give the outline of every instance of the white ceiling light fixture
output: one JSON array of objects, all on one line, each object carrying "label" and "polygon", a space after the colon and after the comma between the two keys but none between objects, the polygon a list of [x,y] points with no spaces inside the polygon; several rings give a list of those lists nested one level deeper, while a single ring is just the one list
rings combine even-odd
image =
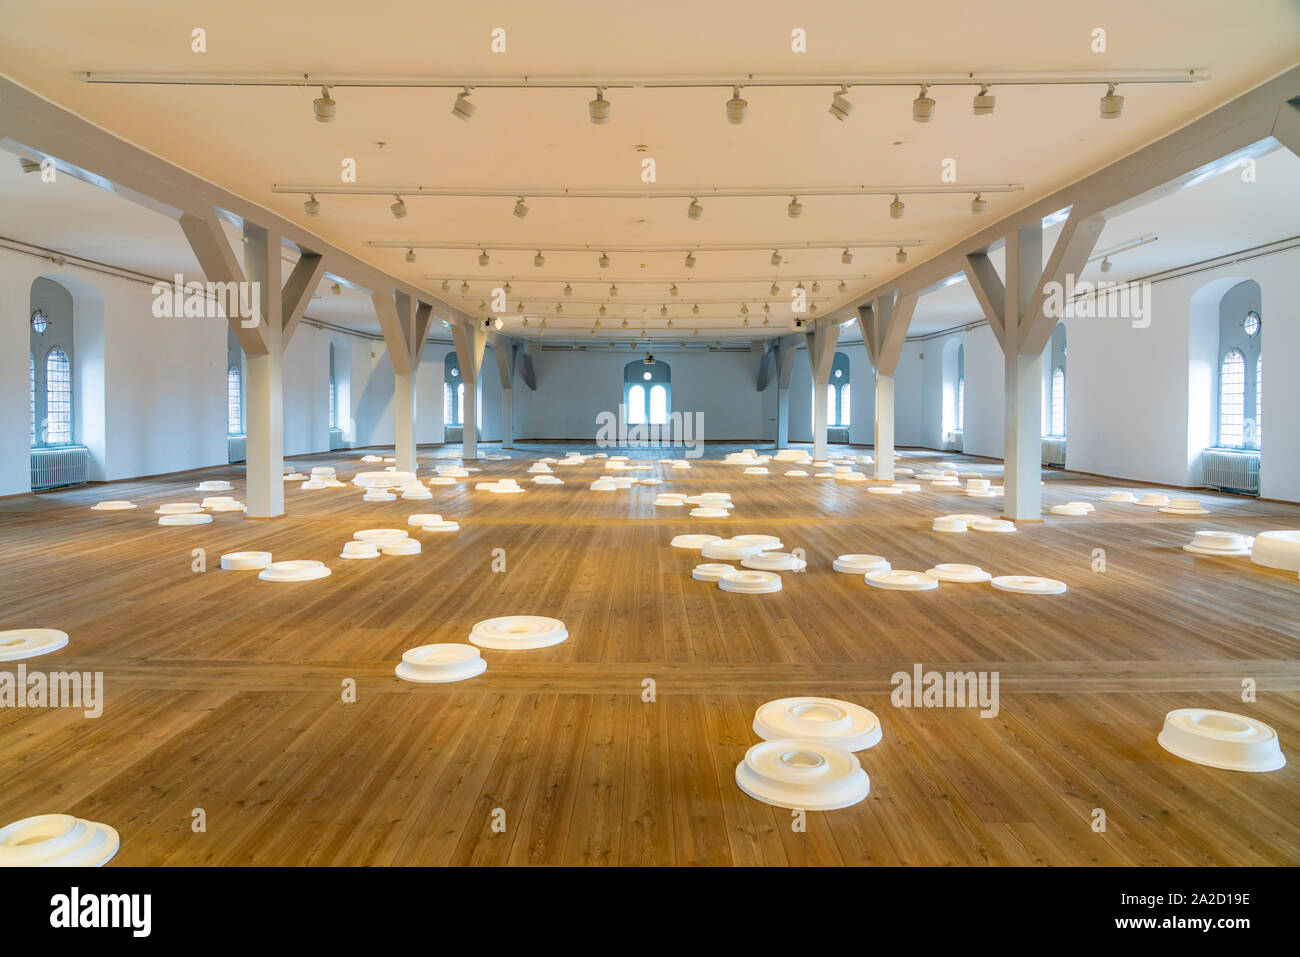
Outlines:
[{"label": "white ceiling light fixture", "polygon": [[889,207],[890,217],[897,220],[903,218],[905,210],[905,205],[896,193]]},{"label": "white ceiling light fixture", "polygon": [[395,202],[390,205],[390,210],[395,218],[399,219],[404,218],[407,214],[407,207],[400,195],[395,195]]},{"label": "white ceiling light fixture", "polygon": [[740,313],[743,315],[748,315],[749,310],[747,304],[742,303],[740,307]]},{"label": "white ceiling light fixture", "polygon": [[696,258],[690,251],[685,255],[684,264],[686,268],[694,268],[696,262]]},{"label": "white ceiling light fixture", "polygon": [[740,98],[740,86],[733,86],[733,97],[726,104],[726,114],[728,123],[735,125],[743,124],[747,109],[747,100]]},{"label": "white ceiling light fixture", "polygon": [[[529,325],[529,320],[526,316],[521,320],[521,324],[526,327]],[[522,311],[522,303],[519,311],[523,312]]]},{"label": "white ceiling light fixture", "polygon": [[623,319],[621,324],[622,328],[628,328],[629,324],[628,320],[627,319]]},{"label": "white ceiling light fixture", "polygon": [[972,105],[973,107],[973,115],[978,116],[990,115],[994,112],[996,97],[989,93],[989,84],[981,84],[979,92],[973,97]]},{"label": "white ceiling light fixture", "polygon": [[318,216],[320,205],[316,199],[315,194],[309,194],[309,199],[303,203],[306,215],[311,216]]},{"label": "white ceiling light fixture", "polygon": [[331,287],[331,293],[336,296],[341,295],[342,289],[341,285],[338,283],[334,283]]},{"label": "white ceiling light fixture", "polygon": [[665,317],[669,314],[666,305],[661,305],[660,313],[661,317]]},{"label": "white ceiling light fixture", "polygon": [[844,264],[851,264],[853,260],[853,255],[847,247],[841,254],[841,262]]},{"label": "white ceiling light fixture", "polygon": [[815,294],[816,293],[820,292],[821,287],[819,281],[813,281],[811,287],[811,292]]},{"label": "white ceiling light fixture", "polygon": [[698,197],[692,197],[688,207],[687,214],[689,219],[698,220],[702,217],[703,207],[698,201]]},{"label": "white ceiling light fixture", "polygon": [[1108,258],[1103,258],[1100,264],[1100,268],[1102,272],[1108,272],[1111,270],[1112,266],[1111,260],[1107,257]]},{"label": "white ceiling light fixture", "polygon": [[603,251],[598,260],[598,264],[600,268],[608,268],[610,264],[610,257],[605,253]]},{"label": "white ceiling light fixture", "polygon": [[480,267],[487,267],[490,263],[490,258],[485,250],[480,250],[480,253],[478,257],[478,263]]},{"label": "white ceiling light fixture", "polygon": [[460,291],[462,295],[468,294],[470,287],[467,281],[463,281],[460,287]]},{"label": "white ceiling light fixture", "polygon": [[803,210],[803,205],[798,201],[797,196],[792,196],[787,208],[789,218],[799,218]]},{"label": "white ceiling light fixture", "polygon": [[1104,119],[1115,119],[1121,116],[1124,104],[1124,97],[1115,93],[1117,83],[1109,83],[1107,94],[1100,99],[1100,116]]},{"label": "white ceiling light fixture", "polygon": [[486,309],[486,302],[481,300],[479,304],[478,309],[480,312],[484,312]]},{"label": "white ceiling light fixture", "polygon": [[321,97],[313,101],[314,111],[316,120],[324,123],[331,122],[335,119],[336,111],[336,101],[329,97],[329,86],[321,86]]},{"label": "white ceiling light fixture", "polygon": [[[516,313],[521,314],[526,310],[522,301],[516,305]],[[525,322],[526,325],[526,319]]]},{"label": "white ceiling light fixture", "polygon": [[534,256],[534,265],[539,268],[544,266],[545,262],[545,257],[539,249]]},{"label": "white ceiling light fixture", "polygon": [[468,99],[471,91],[470,87],[466,86],[461,93],[457,95],[452,111],[453,115],[462,120],[468,122],[474,115],[476,108],[475,104]]},{"label": "white ceiling light fixture", "polygon": [[670,287],[669,292],[671,296],[676,297],[679,293],[678,288],[674,283]]},{"label": "white ceiling light fixture", "polygon": [[771,265],[774,267],[779,267],[784,259],[779,252],[774,250],[770,258]]},{"label": "white ceiling light fixture", "polygon": [[519,197],[514,205],[513,212],[514,216],[521,219],[526,218],[530,210],[526,204],[524,197]]},{"label": "white ceiling light fixture", "polygon": [[511,284],[507,281],[502,288],[504,292],[508,295],[512,292],[512,288]]},{"label": "white ceiling light fixture", "polygon": [[597,87],[597,93],[596,98],[589,102],[589,116],[591,123],[598,125],[608,125],[611,113],[610,103],[603,98],[604,87]]},{"label": "white ceiling light fixture", "polygon": [[618,293],[618,289],[615,284],[611,284],[609,291],[609,295],[612,297],[617,297]]},{"label": "white ceiling light fixture", "polygon": [[837,291],[842,294],[846,291],[847,285],[845,281],[841,280],[837,287]]},{"label": "white ceiling light fixture", "polygon": [[563,294],[567,297],[572,296],[573,290],[571,285],[567,281],[563,289]]},{"label": "white ceiling light fixture", "polygon": [[841,85],[840,90],[833,95],[831,104],[828,112],[838,120],[843,121],[847,119],[853,108],[853,104],[847,100],[846,95],[849,88],[847,85]]},{"label": "white ceiling light fixture", "polygon": [[563,305],[560,303],[556,303],[556,307],[555,310],[556,314],[562,314],[563,310]]},{"label": "white ceiling light fixture", "polygon": [[699,314],[700,310],[698,304],[694,304],[692,308],[692,314]]},{"label": "white ceiling light fixture", "polygon": [[441,282],[441,291],[445,293],[450,292],[450,285],[449,281],[445,280]]},{"label": "white ceiling light fixture", "polygon": [[777,283],[773,282],[770,288],[770,295],[774,296],[779,295],[779,286]]},{"label": "white ceiling light fixture", "polygon": [[667,323],[667,328],[671,329],[672,327],[673,329],[673,320],[670,318]]},{"label": "white ceiling light fixture", "polygon": [[770,304],[764,302],[762,308],[764,314],[770,314],[771,309]]},{"label": "white ceiling light fixture", "polygon": [[895,256],[897,263],[906,263],[908,258],[907,252],[901,247],[899,247]]},{"label": "white ceiling light fixture", "polygon": [[413,249],[408,249],[405,255],[405,261],[408,263],[416,263],[416,256]]},{"label": "white ceiling light fixture", "polygon": [[742,320],[742,326],[747,327],[748,327],[749,323],[748,317]]},{"label": "white ceiling light fixture", "polygon": [[606,315],[607,311],[605,304],[601,304],[598,310],[599,315],[602,316]]},{"label": "white ceiling light fixture", "polygon": [[973,214],[982,214],[987,208],[987,201],[983,200],[982,195],[977,193],[971,203],[971,210]]},{"label": "white ceiling light fixture", "polygon": [[921,84],[920,89],[920,94],[913,102],[913,118],[915,122],[926,123],[930,122],[933,117],[936,103],[928,94],[929,84]]}]

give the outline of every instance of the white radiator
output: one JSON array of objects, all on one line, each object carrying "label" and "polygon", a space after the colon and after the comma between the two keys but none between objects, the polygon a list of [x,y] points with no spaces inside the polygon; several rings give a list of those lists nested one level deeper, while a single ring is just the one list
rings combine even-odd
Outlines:
[{"label": "white radiator", "polygon": [[1253,451],[1233,451],[1214,449],[1208,449],[1202,452],[1202,483],[1206,486],[1231,491],[1258,494],[1260,487],[1259,473],[1261,453]]},{"label": "white radiator", "polygon": [[242,435],[229,435],[227,440],[228,446],[228,463],[244,462],[246,458],[246,436]]},{"label": "white radiator", "polygon": [[32,449],[30,455],[31,487],[34,491],[66,486],[87,483],[89,464],[89,450],[81,446],[71,446],[51,449]]},{"label": "white radiator", "polygon": [[345,446],[342,429],[333,428],[329,430],[328,445],[330,450],[334,450],[343,449]]},{"label": "white radiator", "polygon": [[1041,459],[1043,465],[1051,466],[1064,467],[1066,452],[1066,438],[1043,437],[1041,444]]}]

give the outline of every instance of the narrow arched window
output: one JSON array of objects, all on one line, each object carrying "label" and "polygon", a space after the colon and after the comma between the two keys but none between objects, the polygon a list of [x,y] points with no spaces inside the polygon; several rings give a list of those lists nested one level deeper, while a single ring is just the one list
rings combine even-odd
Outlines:
[{"label": "narrow arched window", "polygon": [[1242,352],[1233,348],[1224,357],[1221,368],[1220,387],[1219,444],[1224,447],[1237,448],[1243,447],[1244,437],[1245,372],[1245,360]]},{"label": "narrow arched window", "polygon": [[1059,367],[1053,370],[1051,381],[1051,435],[1055,437],[1065,437],[1065,377],[1064,370]]},{"label": "narrow arched window", "polygon": [[465,393],[465,384],[462,382],[457,385],[456,396],[457,424],[463,425],[464,399]]},{"label": "narrow arched window", "polygon": [[850,424],[850,385],[846,383],[840,387],[840,425],[847,428]]},{"label": "narrow arched window", "polygon": [[1256,447],[1262,449],[1262,353],[1257,359],[1256,381],[1255,439]]},{"label": "narrow arched window", "polygon": [[444,382],[443,395],[444,425],[456,425],[455,408],[455,401],[456,397],[451,384],[452,383]]},{"label": "narrow arched window", "polygon": [[649,406],[650,424],[666,424],[668,415],[667,402],[667,388],[660,384],[656,384],[651,387],[649,395]]},{"label": "narrow arched window", "polygon": [[48,352],[46,360],[46,423],[47,443],[52,445],[72,444],[72,404],[70,363],[66,354],[61,348],[55,347]]},{"label": "narrow arched window", "polygon": [[241,375],[237,366],[228,367],[227,378],[228,402],[227,412],[228,416],[228,435],[237,435],[242,434],[242,406]]},{"label": "narrow arched window", "polygon": [[964,375],[958,379],[957,386],[957,406],[956,425],[958,431],[964,431]]},{"label": "narrow arched window", "polygon": [[333,373],[330,373],[328,383],[329,423],[329,428],[333,429],[337,428],[337,402],[335,381]]},{"label": "narrow arched window", "polygon": [[645,424],[647,420],[647,415],[645,389],[641,384],[632,384],[628,391],[627,407],[628,423],[632,425]]},{"label": "narrow arched window", "polygon": [[29,418],[30,446],[37,446],[36,415],[36,379],[34,358],[29,352]]}]

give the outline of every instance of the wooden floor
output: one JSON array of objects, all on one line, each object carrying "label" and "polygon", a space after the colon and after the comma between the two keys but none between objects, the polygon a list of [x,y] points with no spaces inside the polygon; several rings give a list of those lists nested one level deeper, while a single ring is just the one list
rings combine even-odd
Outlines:
[{"label": "wooden floor", "polygon": [[[683,473],[656,466],[668,491],[732,491],[735,518],[716,522],[650,506],[656,490],[589,492],[601,462],[556,471],[567,483],[503,497],[462,485],[433,489],[434,501],[363,504],[359,490],[286,491],[286,518],[264,523],[218,513],[212,526],[160,528],[151,510],[164,501],[198,501],[197,480],[228,477],[244,497],[240,467],[0,500],[0,628],[53,627],[71,634],[65,650],[22,662],[30,670],[103,671],[108,701],[98,720],[71,710],[0,709],[0,825],[36,813],[65,812],[114,825],[123,838],[116,864],[577,864],[581,865],[1026,864],[1300,864],[1300,585],[1293,574],[1180,550],[1197,527],[1250,532],[1300,526],[1300,507],[1198,493],[1213,515],[1186,519],[1132,506],[1101,504],[1091,518],[1048,518],[1013,535],[932,533],[931,517],[958,511],[997,513],[997,506],[939,490],[886,498],[828,480],[752,477],[712,460]],[[859,756],[872,781],[870,797],[850,809],[809,814],[806,833],[792,830],[791,813],[753,801],[736,788],[733,768],[753,742],[752,713],[764,700],[795,694],[833,695],[873,708],[883,724],[884,741]],[[1254,715],[1277,728],[1292,763],[1274,774],[1232,773],[1183,762],[1155,742],[1166,711],[1193,705]],[[436,686],[405,684],[392,674],[404,648],[465,639],[474,621],[503,614],[543,614],[566,621],[570,641],[539,651],[485,652],[489,671],[470,682]],[[685,532],[772,533],[808,552],[808,572],[788,575],[779,595],[733,595],[688,576],[699,555],[667,547],[671,535]],[[829,568],[845,552],[882,553],[899,569],[924,569],[938,562],[974,562],[998,574],[1042,574],[1066,581],[1069,593],[1051,598],[1005,594],[984,585],[944,585],[930,593],[882,592]],[[1000,714],[982,720],[974,709],[894,709],[889,676],[914,665],[1000,672]],[[355,529],[402,525],[417,510],[461,521],[459,534],[420,534],[422,555],[347,563],[336,556]],[[334,575],[313,583],[273,584],[217,568],[221,552],[252,549],[328,563]],[[1045,506],[1136,486],[1047,471]],[[571,446],[531,446],[510,462],[480,461],[481,477],[526,476],[527,459]],[[334,464],[349,478],[360,452],[302,457],[295,465]],[[134,512],[89,512],[89,504],[126,497],[142,506]],[[193,548],[206,549],[208,572],[191,571]],[[1258,702],[1240,701],[1245,678],[1258,683]],[[657,683],[657,701],[642,702],[643,679]],[[496,548],[505,549],[506,573],[490,571]],[[356,680],[357,702],[343,703],[344,680]],[[1106,832],[1092,831],[1093,809],[1105,809]],[[194,809],[205,810],[206,832],[191,830]],[[1093,572],[1094,550],[1105,549],[1107,571]],[[918,453],[900,465],[939,461],[937,453]],[[425,468],[453,450],[424,451]],[[505,832],[493,831],[494,809],[504,810]],[[995,476],[1000,465],[966,460]]]}]

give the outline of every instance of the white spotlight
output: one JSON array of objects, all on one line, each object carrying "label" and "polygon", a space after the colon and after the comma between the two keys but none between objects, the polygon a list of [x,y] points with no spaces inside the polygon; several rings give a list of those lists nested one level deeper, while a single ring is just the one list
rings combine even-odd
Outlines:
[{"label": "white spotlight", "polygon": [[973,214],[982,214],[987,208],[987,201],[983,200],[981,194],[976,194],[971,203],[971,210]]},{"label": "white spotlight", "polygon": [[733,89],[733,97],[726,104],[726,110],[727,120],[730,124],[737,125],[743,123],[746,114],[747,106],[747,101],[740,97],[740,87],[736,85]]},{"label": "white spotlight", "polygon": [[847,85],[842,85],[839,91],[833,95],[832,102],[828,112],[840,121],[846,120],[853,108],[852,102],[848,101],[845,95],[848,91]]},{"label": "white spotlight", "polygon": [[770,295],[774,296],[779,295],[779,288],[778,284],[774,282],[770,288]]},{"label": "white spotlight", "polygon": [[331,122],[335,119],[336,103],[329,95],[329,90],[328,86],[321,86],[321,97],[314,101],[315,118],[320,122]]},{"label": "white spotlight", "polygon": [[589,102],[589,114],[590,120],[593,124],[604,125],[608,123],[610,118],[610,103],[603,98],[603,88],[597,88],[597,94],[596,98]]},{"label": "white spotlight", "polygon": [[394,217],[399,219],[407,216],[407,208],[402,198],[399,195],[394,197],[396,201],[390,205],[390,209]]},{"label": "white spotlight", "polygon": [[747,305],[742,303],[740,307],[740,313],[747,316],[749,311]]},{"label": "white spotlight", "polygon": [[541,251],[537,251],[534,258],[534,263],[535,267],[542,267],[545,263],[545,258]]},{"label": "white spotlight", "polygon": [[609,295],[612,297],[617,297],[618,293],[617,285],[611,284],[609,291]]},{"label": "white spotlight", "polygon": [[1107,94],[1100,99],[1100,116],[1104,119],[1113,119],[1121,116],[1124,103],[1124,97],[1115,93],[1116,83],[1109,83]]},{"label": "white spotlight", "polygon": [[331,287],[332,294],[337,296],[341,295],[342,289],[340,283],[334,283]]},{"label": "white spotlight", "polygon": [[445,280],[441,283],[441,291],[445,293],[450,292],[450,285],[449,281]]},{"label": "white spotlight", "polygon": [[660,311],[660,316],[665,317],[668,315],[668,311],[666,305],[662,305]]},{"label": "white spotlight", "polygon": [[599,258],[598,263],[601,268],[608,268],[610,263],[610,259],[607,254],[602,252],[601,256]]},{"label": "white spotlight", "polygon": [[524,311],[524,305],[521,301],[517,304],[516,311],[517,313],[522,314]]},{"label": "white spotlight", "polygon": [[986,115],[991,115],[994,111],[996,97],[990,94],[988,84],[981,84],[979,93],[973,97],[973,114],[977,116]]},{"label": "white spotlight", "polygon": [[701,219],[703,208],[698,202],[697,198],[693,197],[688,207],[688,217],[693,220]]},{"label": "white spotlight", "polygon": [[696,259],[692,253],[688,252],[685,257],[684,264],[686,268],[693,268],[696,263]]},{"label": "white spotlight", "polygon": [[560,314],[563,312],[563,308],[562,304],[558,303],[556,305],[556,314]]},{"label": "white spotlight", "polygon": [[815,294],[816,293],[820,292],[821,287],[819,281],[814,281],[811,285],[811,292]]},{"label": "white spotlight", "polygon": [[480,253],[478,257],[478,264],[482,267],[488,266],[490,262],[490,258],[485,250],[480,250]]},{"label": "white spotlight", "polygon": [[845,281],[841,280],[838,285],[837,290],[840,293],[845,293],[847,286]]},{"label": "white spotlight", "polygon": [[699,314],[700,310],[698,304],[694,304],[692,308],[692,314]]},{"label": "white spotlight", "polygon": [[1112,264],[1108,257],[1102,260],[1100,264],[1100,268],[1102,272],[1108,272],[1111,270]]},{"label": "white spotlight", "polygon": [[803,208],[802,204],[798,201],[797,196],[792,196],[791,200],[787,208],[789,218],[798,218],[802,215]]},{"label": "white spotlight", "polygon": [[518,218],[525,218],[529,212],[529,208],[525,203],[523,197],[519,197],[515,205],[514,204],[513,214]]},{"label": "white spotlight", "polygon": [[906,263],[908,257],[907,253],[903,248],[899,247],[896,253],[896,261],[899,263]]},{"label": "white spotlight", "polygon": [[462,295],[468,294],[470,288],[467,281],[463,281],[460,287],[460,291]]},{"label": "white spotlight", "polygon": [[605,304],[600,304],[598,311],[599,315],[603,316],[606,315],[607,310]]},{"label": "white spotlight", "polygon": [[457,96],[453,106],[452,114],[463,121],[469,121],[474,114],[476,107],[468,98],[470,94],[470,87],[464,87],[462,93]]},{"label": "white spotlight", "polygon": [[889,207],[890,216],[894,219],[900,219],[904,216],[905,205],[896,193]]},{"label": "white spotlight", "polygon": [[678,289],[676,285],[672,284],[669,289],[670,295],[676,297],[678,294]]},{"label": "white spotlight", "polygon": [[930,121],[934,116],[935,101],[927,95],[929,84],[922,84],[920,88],[920,95],[913,101],[913,119],[917,122],[925,123]]},{"label": "white spotlight", "polygon": [[[769,304],[765,302],[762,308],[765,315],[770,314],[771,308]],[[766,325],[766,319],[765,322]]]},{"label": "white spotlight", "polygon": [[305,213],[309,216],[318,216],[320,205],[316,199],[314,194],[310,194],[309,199],[304,204]]},{"label": "white spotlight", "polygon": [[405,255],[405,261],[408,263],[414,263],[416,260],[416,256],[413,249],[408,249]]},{"label": "white spotlight", "polygon": [[841,254],[841,262],[844,264],[851,264],[853,260],[853,254],[846,247]]},{"label": "white spotlight", "polygon": [[772,266],[777,267],[781,265],[783,259],[779,252],[780,251],[773,251],[770,260]]},{"label": "white spotlight", "polygon": [[571,286],[567,281],[563,289],[563,294],[567,297],[572,296],[573,291]]}]

